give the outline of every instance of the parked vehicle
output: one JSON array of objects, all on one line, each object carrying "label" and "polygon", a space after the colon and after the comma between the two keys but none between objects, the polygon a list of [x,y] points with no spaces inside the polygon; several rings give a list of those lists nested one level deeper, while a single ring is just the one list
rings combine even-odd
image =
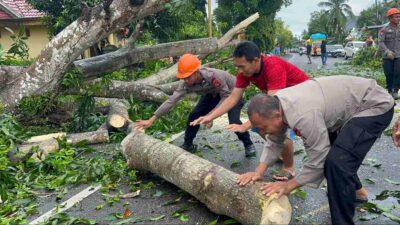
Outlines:
[{"label": "parked vehicle", "polygon": [[298,51],[300,56],[303,56],[301,55],[306,54],[306,51],[307,53],[306,47],[299,47],[299,50]]},{"label": "parked vehicle", "polygon": [[344,48],[345,50],[345,56],[344,54],[345,60],[346,60],[351,57],[352,58],[359,49],[366,46],[366,43],[362,41],[351,41],[347,43],[346,44]]},{"label": "parked vehicle", "polygon": [[340,57],[344,57],[345,53],[345,51],[342,45],[338,44],[334,44],[336,45],[328,45],[326,46],[327,50],[327,51],[328,56],[335,57],[333,58]]}]

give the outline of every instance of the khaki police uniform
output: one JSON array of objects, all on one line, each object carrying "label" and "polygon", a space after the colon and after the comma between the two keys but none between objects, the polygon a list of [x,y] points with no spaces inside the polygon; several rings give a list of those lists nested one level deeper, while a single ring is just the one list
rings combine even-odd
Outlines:
[{"label": "khaki police uniform", "polygon": [[[399,26],[395,27],[390,24],[380,30],[379,33],[378,40],[379,50],[382,54],[383,58],[383,67],[386,78],[386,87],[389,92],[393,93],[397,93],[400,87],[400,30]],[[390,59],[390,53],[393,53],[394,59]]]},{"label": "khaki police uniform", "polygon": [[[280,90],[274,95],[279,99],[285,122],[297,135],[302,137],[308,158],[304,163],[302,170],[295,178],[299,184],[317,188],[326,177],[328,185],[328,198],[331,212],[332,224],[354,224],[352,220],[354,212],[355,191],[362,187],[356,172],[375,141],[390,123],[393,113],[394,99],[381,87],[377,84],[375,80],[349,76],[329,76],[306,81],[298,85]],[[260,161],[270,165],[280,157],[285,136],[285,130],[279,135],[268,135]]]},{"label": "khaki police uniform", "polygon": [[[189,115],[185,132],[185,145],[192,145],[200,126],[190,126],[189,123],[198,118],[207,114],[211,111],[225,99],[230,95],[235,86],[236,78],[230,74],[228,72],[212,68],[200,68],[199,71],[203,79],[201,83],[189,87],[182,81],[172,95],[158,108],[154,114],[158,118],[165,114],[181,99],[188,94],[195,93],[202,96],[196,106]],[[244,102],[241,99],[238,104],[231,109],[228,113],[229,124],[243,124],[240,120],[240,112]],[[243,143],[245,147],[253,144],[251,140],[248,132],[242,133],[237,132],[236,134]]]}]

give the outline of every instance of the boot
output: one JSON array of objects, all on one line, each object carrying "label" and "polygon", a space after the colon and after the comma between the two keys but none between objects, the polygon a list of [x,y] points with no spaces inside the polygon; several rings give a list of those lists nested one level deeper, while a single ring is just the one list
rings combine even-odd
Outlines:
[{"label": "boot", "polygon": [[256,149],[254,145],[255,144],[250,144],[252,145],[245,146],[245,156],[247,157],[251,157],[256,155]]},{"label": "boot", "polygon": [[196,152],[197,147],[192,143],[191,144],[189,143],[184,142],[186,143],[184,143],[179,147],[187,151],[192,153]]}]

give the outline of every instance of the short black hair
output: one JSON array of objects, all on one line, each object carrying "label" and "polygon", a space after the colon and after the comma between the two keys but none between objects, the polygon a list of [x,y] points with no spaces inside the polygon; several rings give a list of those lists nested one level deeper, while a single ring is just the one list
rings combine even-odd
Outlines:
[{"label": "short black hair", "polygon": [[271,117],[273,112],[281,110],[280,109],[280,103],[278,98],[277,97],[264,94],[260,94],[251,98],[250,101],[247,112],[249,117],[250,118],[253,114],[257,113],[259,115],[264,118],[269,118]]},{"label": "short black hair", "polygon": [[260,51],[258,47],[254,42],[248,41],[241,41],[236,47],[233,54],[233,57],[238,58],[240,58],[245,57],[247,61],[251,61],[255,59],[256,57],[260,57]]}]

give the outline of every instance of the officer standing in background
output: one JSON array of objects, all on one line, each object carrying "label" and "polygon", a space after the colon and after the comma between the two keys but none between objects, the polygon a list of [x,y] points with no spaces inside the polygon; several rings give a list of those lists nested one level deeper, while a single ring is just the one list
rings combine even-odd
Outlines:
[{"label": "officer standing in background", "polygon": [[379,49],[383,56],[383,66],[384,72],[386,79],[386,87],[388,91],[393,97],[394,99],[398,100],[398,93],[400,86],[400,30],[399,26],[400,18],[400,11],[396,8],[392,8],[388,10],[386,15],[389,19],[390,23],[385,27],[380,30],[378,38],[379,45]]}]

